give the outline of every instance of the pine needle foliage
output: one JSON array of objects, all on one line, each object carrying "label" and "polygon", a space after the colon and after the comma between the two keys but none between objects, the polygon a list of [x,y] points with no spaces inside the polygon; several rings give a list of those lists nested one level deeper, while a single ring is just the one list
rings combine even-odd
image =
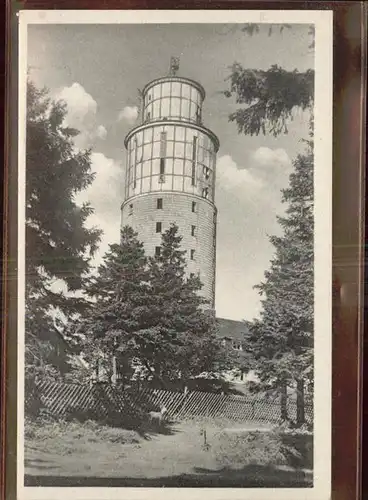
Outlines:
[{"label": "pine needle foliage", "polygon": [[101,233],[99,229],[86,227],[87,218],[93,213],[92,207],[87,203],[79,205],[75,202],[75,195],[90,185],[95,180],[91,168],[91,151],[77,151],[73,142],[79,132],[66,126],[65,119],[67,112],[66,104],[61,101],[52,101],[47,90],[37,88],[32,81],[28,81],[27,93],[26,146],[26,338],[26,365],[43,365],[48,349],[47,342],[55,336],[55,322],[50,314],[52,310],[58,310],[68,318],[79,312],[85,303],[82,299],[66,297],[67,295],[52,289],[52,284],[61,279],[68,291],[75,292],[83,288],[84,279],[90,270],[90,260],[97,248]]},{"label": "pine needle foliage", "polygon": [[175,224],[162,234],[161,253],[154,257],[146,258],[142,243],[138,241],[138,235],[128,226],[122,229],[121,244],[111,246],[102,266],[88,288],[88,292],[94,303],[85,319],[79,324],[78,331],[84,335],[83,352],[94,363],[101,359],[105,360],[107,373],[111,374],[112,358],[116,360],[120,380],[127,384],[138,366],[142,377],[152,379],[162,386],[168,386],[170,382],[180,380],[184,383],[188,379],[201,373],[215,370],[221,357],[221,348],[216,336],[216,327],[214,315],[209,311],[204,310],[205,301],[199,292],[202,286],[198,276],[187,276],[185,254],[180,245],[182,239]]},{"label": "pine needle foliage", "polygon": [[251,324],[248,342],[249,349],[256,361],[256,372],[260,381],[257,390],[282,391],[289,387],[297,387],[299,421],[304,424],[304,393],[306,386],[311,393],[313,386],[314,282],[314,236],[313,195],[313,152],[309,146],[307,152],[298,156],[294,162],[294,171],[290,177],[289,187],[283,191],[283,201],[287,206],[284,217],[277,217],[283,231],[282,236],[272,236],[270,240],[274,247],[275,253],[269,269],[265,273],[263,282],[256,286],[261,296],[262,307],[260,318]]}]

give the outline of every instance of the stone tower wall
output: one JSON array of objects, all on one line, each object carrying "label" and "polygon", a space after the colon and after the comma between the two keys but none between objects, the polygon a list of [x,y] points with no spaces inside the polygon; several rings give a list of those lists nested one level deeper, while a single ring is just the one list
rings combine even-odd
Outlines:
[{"label": "stone tower wall", "polygon": [[[158,79],[146,85],[143,91],[142,124],[130,131],[125,138],[125,145],[127,152],[126,162],[125,195],[121,210],[121,224],[133,227],[144,244],[147,255],[154,255],[161,242],[161,235],[173,222],[179,226],[179,233],[182,237],[182,249],[186,251],[187,273],[199,274],[203,286],[202,293],[209,303],[209,308],[214,308],[215,297],[216,249],[216,210],[215,203],[216,157],[219,145],[216,135],[202,124],[202,103],[205,96],[203,88],[197,83],[188,79],[175,76]],[[162,207],[157,205],[159,199]]]},{"label": "stone tower wall", "polygon": [[[201,293],[209,302],[208,306],[214,309],[215,293],[216,232],[216,210],[213,204],[199,197],[181,193],[149,193],[129,199],[122,206],[122,224],[131,226],[138,234],[140,240],[144,243],[146,254],[153,256],[161,243],[161,233],[165,231],[174,223],[178,225],[178,232],[182,237],[181,248],[186,251],[187,269],[188,275],[192,273],[199,276],[203,285]],[[161,223],[160,232],[157,232],[157,223]],[[162,200],[159,205],[163,208],[158,208],[158,200]]]}]

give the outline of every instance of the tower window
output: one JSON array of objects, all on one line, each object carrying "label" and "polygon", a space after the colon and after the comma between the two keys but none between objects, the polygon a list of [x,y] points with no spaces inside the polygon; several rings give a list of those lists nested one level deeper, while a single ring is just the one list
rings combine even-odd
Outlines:
[{"label": "tower window", "polygon": [[133,204],[130,204],[129,207],[129,214],[128,212],[129,216],[133,215]]},{"label": "tower window", "polygon": [[167,134],[164,130],[160,135],[160,157],[165,157],[166,155],[166,140]]},{"label": "tower window", "polygon": [[156,222],[156,233],[161,233],[162,229],[162,223],[160,222]]},{"label": "tower window", "polygon": [[194,260],[195,252],[196,251],[192,249],[190,252],[190,256],[191,260]]},{"label": "tower window", "polygon": [[205,166],[204,168],[203,166],[203,171],[204,177],[207,181],[208,180],[210,175],[210,170],[209,168]]},{"label": "tower window", "polygon": [[192,212],[195,213],[196,211],[196,202],[193,201],[192,204]]},{"label": "tower window", "polygon": [[197,138],[195,135],[193,138],[192,163],[192,174],[191,172],[192,183],[193,187],[195,184],[196,170],[196,166],[197,148]]},{"label": "tower window", "polygon": [[194,236],[195,236],[195,233],[196,227],[197,226],[193,225],[191,227],[191,235]]},{"label": "tower window", "polygon": [[148,111],[146,117],[147,115],[147,120],[148,122],[151,118],[151,113],[149,112]]},{"label": "tower window", "polygon": [[157,209],[162,209],[163,207],[163,200],[162,198],[158,198],[157,201]]},{"label": "tower window", "polygon": [[165,182],[165,158],[161,158],[160,161],[160,173],[159,182]]},{"label": "tower window", "polygon": [[151,94],[148,94],[148,99],[150,102],[152,98]]},{"label": "tower window", "polygon": [[161,248],[160,246],[156,246],[155,249],[155,256],[158,257],[161,255]]},{"label": "tower window", "polygon": [[165,167],[166,147],[166,132],[161,132],[160,139],[160,173],[159,182],[165,182]]},{"label": "tower window", "polygon": [[208,188],[204,188],[202,191],[202,197],[206,199],[208,198]]}]

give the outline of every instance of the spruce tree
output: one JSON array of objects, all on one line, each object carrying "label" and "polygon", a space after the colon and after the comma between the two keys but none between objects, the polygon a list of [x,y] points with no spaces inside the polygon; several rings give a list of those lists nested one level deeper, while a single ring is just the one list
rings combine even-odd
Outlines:
[{"label": "spruce tree", "polygon": [[314,308],[314,260],[313,177],[313,154],[310,144],[306,153],[298,156],[294,163],[294,171],[290,177],[289,187],[283,191],[283,202],[288,204],[285,215],[277,218],[283,230],[282,236],[273,236],[269,239],[275,248],[275,255],[271,262],[271,267],[265,274],[265,280],[256,287],[262,298],[262,308],[260,319],[251,324],[251,333],[248,339],[249,349],[257,361],[256,372],[261,382],[260,389],[275,390],[281,392],[282,418],[287,419],[286,398],[287,386],[297,386],[297,424],[304,424],[304,394],[306,385],[311,390],[313,386],[313,330]]},{"label": "spruce tree", "polygon": [[[257,287],[262,298],[261,318],[250,323],[250,334],[248,338],[249,352],[254,358],[255,367],[261,382],[257,389],[280,393],[283,419],[287,419],[287,388],[291,385],[297,386],[297,420],[300,425],[304,422],[304,396],[306,386],[313,391],[313,295],[314,291],[313,274],[313,247],[314,243],[313,212],[313,143],[307,140],[307,150],[294,161],[294,171],[291,175],[289,188],[282,191],[282,201],[288,205],[286,216],[277,218],[284,233],[281,237],[272,236],[270,240],[275,249],[275,255],[262,283]],[[266,70],[244,68],[240,63],[233,63],[229,77],[229,87],[224,93],[225,97],[232,98],[241,106],[229,116],[229,120],[236,123],[239,132],[248,135],[279,135],[288,132],[288,127],[296,110],[307,110],[310,114],[310,136],[313,137],[314,72],[311,68],[303,72],[286,70],[276,65]],[[251,36],[260,32],[264,27],[258,24],[247,24],[241,29]],[[269,25],[269,36],[277,29],[293,29],[288,25]],[[314,49],[314,27],[310,26],[309,33],[313,38],[308,48]]]},{"label": "spruce tree", "polygon": [[[275,64],[265,71],[255,68],[245,68],[238,62],[234,62],[231,68],[229,78],[229,87],[223,93],[225,97],[235,99],[236,104],[242,105],[237,110],[229,115],[229,121],[237,124],[238,132],[247,135],[271,134],[275,136],[284,133],[288,133],[288,125],[291,121],[296,110],[312,110],[314,102],[314,82],[315,72],[311,69],[301,72],[297,70],[289,71]],[[251,37],[263,31],[268,31],[269,37],[278,31],[282,34],[285,29],[292,29],[292,25],[284,24],[272,24],[262,25],[254,23],[242,25],[241,30]],[[309,36],[313,38],[309,45],[309,49],[314,49],[314,28],[312,24],[309,28]]]},{"label": "spruce tree", "polygon": [[104,262],[99,266],[97,275],[91,279],[85,291],[93,301],[90,306],[86,316],[79,322],[78,331],[79,336],[83,335],[81,349],[87,361],[93,366],[103,366],[105,370],[111,377],[115,364],[117,373],[123,383],[129,379],[134,369],[133,364],[135,359],[139,358],[139,352],[136,340],[142,325],[142,311],[147,295],[147,260],[142,243],[138,241],[137,235],[132,228],[125,226],[121,232],[121,244],[110,245],[110,249],[104,257]]},{"label": "spruce tree", "polygon": [[215,333],[216,329],[214,314],[209,310],[203,310],[206,302],[200,293],[202,285],[198,276],[186,276],[186,268],[185,251],[180,248],[182,238],[178,233],[178,228],[174,223],[162,236],[161,253],[149,260],[149,295],[142,312],[143,326],[138,340],[140,357],[142,363],[153,377],[164,385],[170,380],[180,379],[184,382],[190,378],[205,372],[213,371],[220,358],[221,349]]},{"label": "spruce tree", "polygon": [[244,106],[229,115],[229,121],[237,123],[238,132],[247,135],[271,134],[275,136],[288,132],[288,125],[296,109],[306,110],[312,107],[314,96],[314,70],[307,70],[306,72],[288,71],[274,64],[269,70],[245,69],[238,63],[234,63],[231,69],[229,90],[224,91],[225,98],[235,97],[236,103]]},{"label": "spruce tree", "polygon": [[147,260],[142,243],[137,240],[137,234],[129,226],[122,229],[120,245],[111,245],[97,274],[90,282],[86,290],[93,302],[76,329],[79,337],[83,339],[80,345],[81,352],[92,366],[101,365],[110,377],[115,365],[120,378],[127,382],[137,368],[141,368],[141,376],[152,379],[165,387],[180,380],[183,384],[191,378],[204,372],[213,372],[222,366],[222,349],[216,337],[216,324],[212,311],[202,310],[206,302],[199,293],[202,285],[197,276],[186,277],[185,251],[180,249],[181,238],[178,234],[178,227],[173,225],[162,236],[161,254]]},{"label": "spruce tree", "polygon": [[74,146],[74,139],[79,132],[64,125],[67,108],[62,101],[51,102],[47,89],[39,89],[29,80],[27,90],[26,152],[26,365],[32,372],[37,366],[42,368],[48,361],[50,338],[56,335],[55,324],[51,312],[57,310],[68,318],[79,312],[84,304],[84,300],[79,298],[69,298],[65,294],[52,289],[52,284],[57,280],[62,280],[68,291],[74,292],[83,288],[83,280],[90,270],[90,260],[97,248],[101,232],[97,229],[87,229],[85,224],[88,216],[94,211],[89,204],[77,205],[74,199],[75,195],[90,185],[94,178],[91,169],[90,151],[77,151]]}]

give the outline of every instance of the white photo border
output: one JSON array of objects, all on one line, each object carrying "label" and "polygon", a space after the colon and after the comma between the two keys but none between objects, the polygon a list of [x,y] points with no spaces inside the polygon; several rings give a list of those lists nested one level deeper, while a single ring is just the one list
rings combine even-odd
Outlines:
[{"label": "white photo border", "polygon": [[[205,495],[214,500],[329,500],[331,492],[331,452],[332,356],[332,111],[332,87],[333,11],[309,10],[145,10],[24,10],[19,12],[19,41],[18,172],[18,382],[18,408],[17,421],[18,427],[17,450],[17,500],[63,500],[67,496],[75,500],[108,500],[120,499],[122,494],[132,500],[154,499],[201,500]],[[44,487],[24,487],[24,352],[25,282],[25,188],[26,182],[25,159],[27,56],[27,30],[29,24],[140,24],[176,23],[206,24],[215,23],[286,23],[313,24],[315,28],[315,80],[314,141],[315,165],[314,171],[315,259],[315,337],[314,452],[314,486],[310,488],[156,488]]]}]

